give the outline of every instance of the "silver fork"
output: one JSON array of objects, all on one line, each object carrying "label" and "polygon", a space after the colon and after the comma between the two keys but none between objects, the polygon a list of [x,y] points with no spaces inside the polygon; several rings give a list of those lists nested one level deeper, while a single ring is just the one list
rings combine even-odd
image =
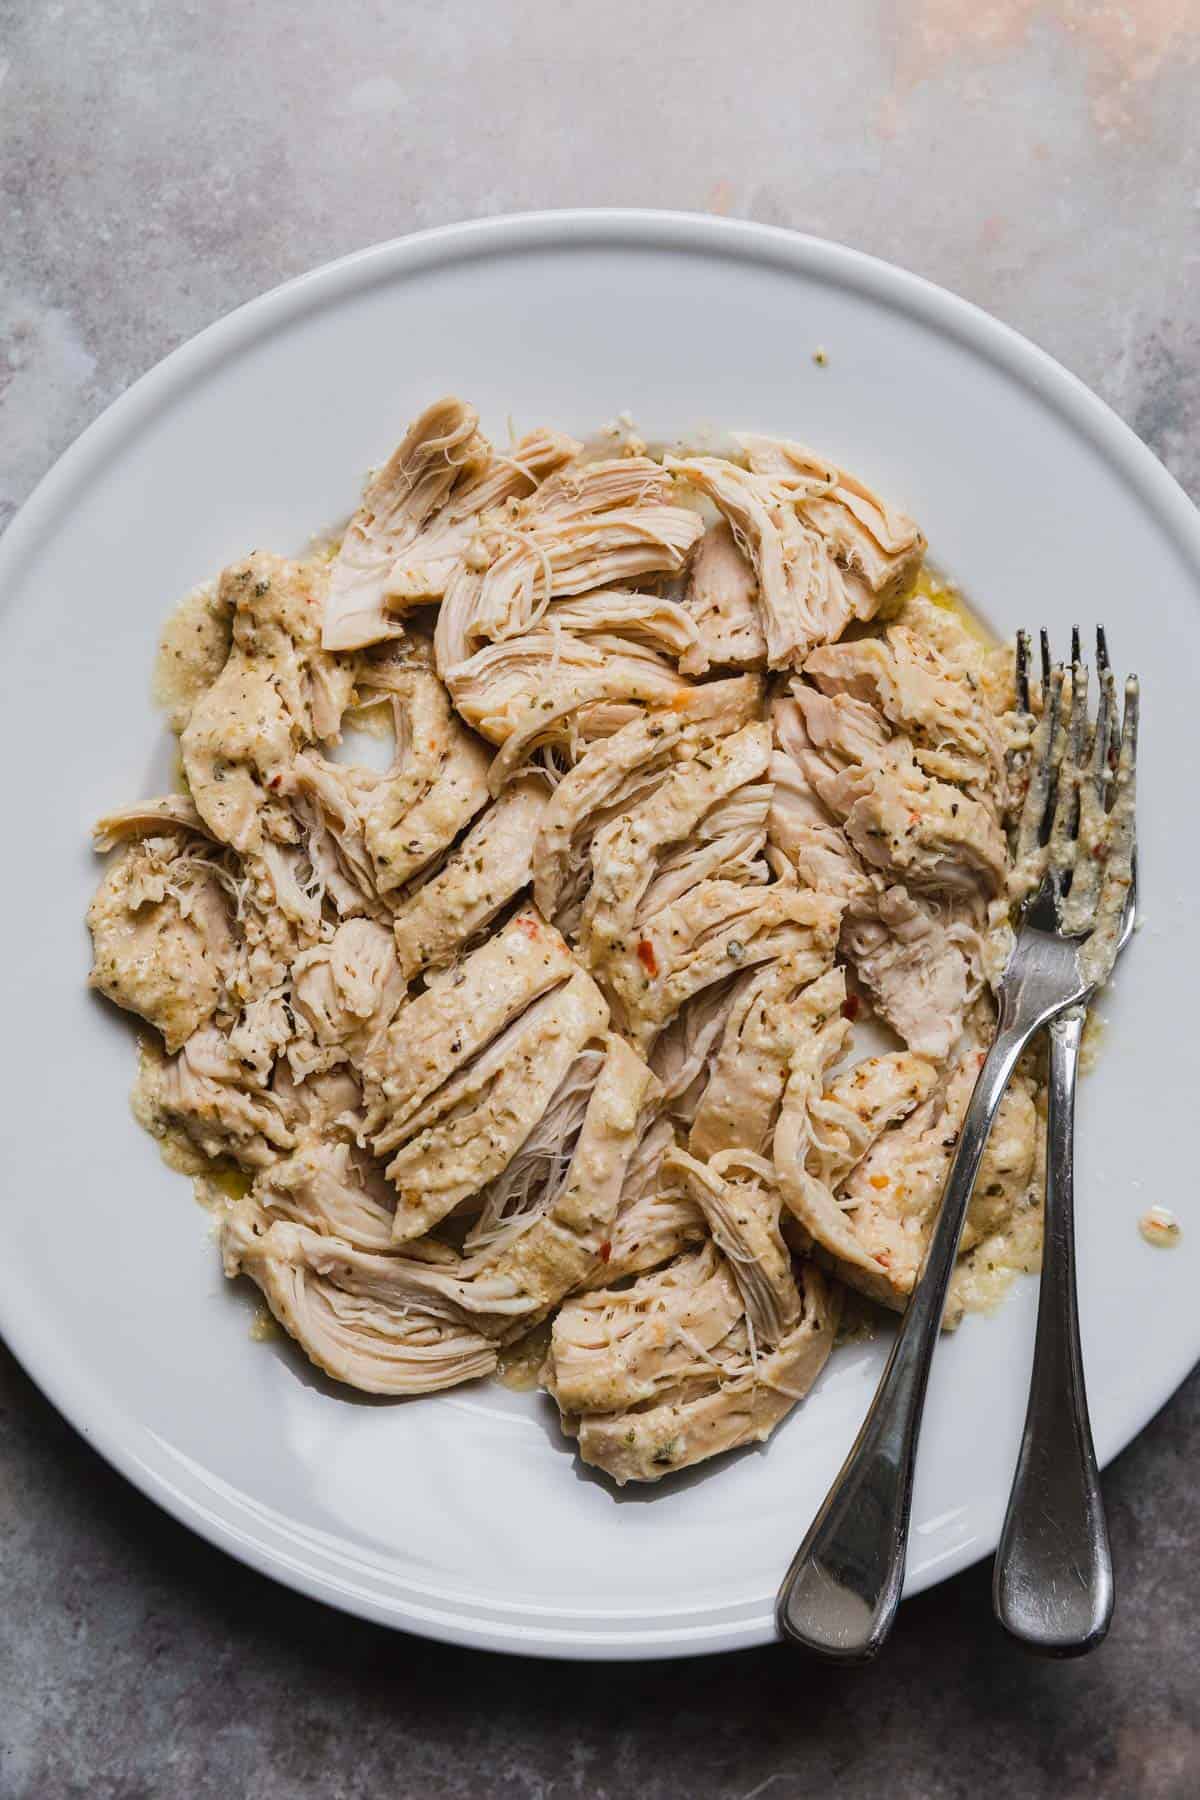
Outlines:
[{"label": "silver fork", "polygon": [[[1044,1240],[1036,1337],[1025,1423],[1017,1469],[993,1571],[993,1607],[999,1622],[1018,1640],[1037,1652],[1059,1656],[1081,1654],[1101,1643],[1112,1619],[1114,1585],[1106,1522],[1086,1398],[1075,1280],[1073,1155],[1075,1096],[1081,1042],[1087,1015],[1087,1000],[1057,1017],[1049,1027],[1049,1075]],[[1136,848],[1131,861],[1131,881],[1112,961],[1123,951],[1134,929],[1136,909]],[[1028,640],[1022,635],[1018,645],[1019,704],[1029,713]],[[1107,645],[1102,630],[1096,633],[1102,716],[1110,677]],[[1108,709],[1107,757],[1119,757],[1115,709]],[[1104,720],[1098,718],[1093,746],[1105,750]],[[1081,659],[1077,630],[1072,648],[1073,674]],[[1043,641],[1043,682],[1049,681],[1049,650]],[[1100,804],[1107,799],[1102,785],[1096,786]]]},{"label": "silver fork", "polygon": [[780,1587],[776,1617],[782,1636],[841,1661],[861,1661],[876,1654],[891,1629],[902,1590],[917,1442],[928,1376],[972,1191],[994,1116],[1020,1055],[1036,1032],[1064,1012],[1087,1001],[1114,960],[1133,880],[1134,844],[1133,796],[1138,700],[1136,679],[1128,682],[1112,806],[1107,803],[1107,763],[1115,704],[1111,670],[1102,671],[1099,717],[1089,739],[1085,672],[1077,659],[1068,677],[1061,667],[1051,671],[1030,753],[1030,773],[1017,840],[1017,869],[1026,871],[1028,892],[1011,956],[999,986],[997,1030],[967,1108],[923,1263],[865,1423]]}]

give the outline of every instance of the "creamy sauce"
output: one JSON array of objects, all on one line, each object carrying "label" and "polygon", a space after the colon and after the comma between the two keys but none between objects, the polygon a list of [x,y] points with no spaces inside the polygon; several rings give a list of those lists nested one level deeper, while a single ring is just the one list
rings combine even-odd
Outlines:
[{"label": "creamy sauce", "polygon": [[1034,1200],[1017,1210],[1004,1227],[982,1240],[959,1261],[951,1282],[950,1303],[967,1311],[992,1312],[1006,1294],[1017,1274],[1035,1274],[1041,1266],[1043,1239],[1043,1215],[1040,1203]]},{"label": "creamy sauce", "polygon": [[138,1045],[138,1072],[130,1097],[130,1104],[135,1120],[157,1143],[163,1162],[173,1171],[194,1177],[210,1174],[209,1160],[199,1152],[185,1133],[166,1124],[154,1106],[148,1084],[150,1076],[163,1065],[164,1054],[158,1047],[143,1039]]},{"label": "creamy sauce", "polygon": [[942,576],[927,561],[922,564],[915,581],[904,597],[922,598],[953,615],[973,638],[989,650],[997,648],[1000,642],[971,608],[959,588]]},{"label": "creamy sauce", "polygon": [[248,1172],[230,1164],[215,1164],[199,1150],[183,1130],[166,1122],[155,1107],[150,1090],[150,1079],[162,1065],[165,1054],[155,1045],[143,1039],[139,1044],[137,1077],[130,1097],[131,1110],[137,1123],[155,1141],[164,1164],[174,1172],[192,1177],[193,1197],[207,1212],[216,1213],[226,1210],[251,1191],[252,1178]]},{"label": "creamy sauce", "polygon": [[198,585],[179,604],[168,620],[158,646],[152,681],[152,693],[155,703],[166,712],[173,729],[181,731],[194,702],[215,681],[228,656],[231,640],[230,616],[217,605],[217,583],[211,580]]},{"label": "creamy sauce", "polygon": [[249,1329],[250,1338],[256,1342],[269,1342],[279,1339],[284,1335],[278,1323],[266,1304],[262,1303],[255,1308]]},{"label": "creamy sauce", "polygon": [[500,1351],[496,1377],[506,1387],[518,1392],[533,1391],[538,1385],[539,1374],[550,1348],[551,1324],[545,1320],[525,1336]]},{"label": "creamy sauce", "polygon": [[1078,1068],[1081,1074],[1086,1075],[1091,1073],[1097,1065],[1107,1032],[1107,1021],[1093,1009],[1089,1009],[1081,1039]]}]

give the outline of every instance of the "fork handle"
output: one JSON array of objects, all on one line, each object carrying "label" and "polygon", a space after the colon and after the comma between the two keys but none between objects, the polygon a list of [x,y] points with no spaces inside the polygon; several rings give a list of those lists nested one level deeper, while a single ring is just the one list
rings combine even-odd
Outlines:
[{"label": "fork handle", "polygon": [[994,1116],[1020,1054],[1046,1015],[1004,1019],[980,1072],[960,1129],[957,1147],[921,1269],[868,1415],[841,1471],[793,1561],[778,1595],[777,1623],[782,1636],[842,1662],[863,1661],[877,1653],[891,1628],[903,1584],[916,1447],[930,1366],[969,1203]]},{"label": "fork handle", "polygon": [[1107,1633],[1113,1610],[1114,1584],[1103,1502],[1089,1420],[1080,1344],[1075,1272],[1073,1177],[1074,1103],[1080,1044],[1086,1014],[1075,1008],[1050,1025],[1045,1234],[1034,1357],[1023,1440],[993,1574],[993,1604],[997,1618],[1009,1633],[1035,1652],[1058,1656],[1079,1655],[1097,1646]]}]

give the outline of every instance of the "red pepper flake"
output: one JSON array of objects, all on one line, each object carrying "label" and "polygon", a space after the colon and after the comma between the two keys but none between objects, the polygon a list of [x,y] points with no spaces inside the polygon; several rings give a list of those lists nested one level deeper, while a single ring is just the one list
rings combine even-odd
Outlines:
[{"label": "red pepper flake", "polygon": [[277,773],[268,781],[268,787],[274,790],[280,788],[282,781],[282,775]]},{"label": "red pepper flake", "polygon": [[605,1240],[600,1244],[598,1253],[601,1261],[607,1263],[610,1259],[612,1251],[612,1245],[610,1240]]},{"label": "red pepper flake", "polygon": [[539,927],[536,919],[531,913],[524,913],[519,918],[517,922],[519,928],[530,938],[536,940],[539,935]]},{"label": "red pepper flake", "polygon": [[656,978],[659,972],[657,960],[653,944],[648,939],[641,939],[638,944],[636,953],[639,961],[651,979]]},{"label": "red pepper flake", "polygon": [[853,1021],[858,1017],[861,1007],[861,1001],[858,995],[850,994],[842,1004],[841,1010],[842,1016],[848,1020]]}]

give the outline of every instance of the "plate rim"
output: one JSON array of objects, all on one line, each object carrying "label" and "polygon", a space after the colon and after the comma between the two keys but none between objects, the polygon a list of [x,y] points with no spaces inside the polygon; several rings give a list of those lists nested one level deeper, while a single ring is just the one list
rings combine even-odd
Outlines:
[{"label": "plate rim", "polygon": [[[65,497],[160,409],[218,364],[303,314],[382,281],[482,255],[556,248],[631,246],[765,263],[866,295],[985,356],[1072,426],[1115,471],[1164,530],[1200,587],[1200,513],[1166,467],[1111,407],[1048,353],[980,307],[908,269],[831,240],[750,221],[679,211],[604,206],[504,214],[425,229],[364,247],[286,280],[204,327],[143,373],[81,432],[40,480],[0,537],[0,595],[15,584],[41,543]],[[775,1638],[771,1616],[688,1619],[689,1608],[665,1616],[664,1625],[635,1633],[554,1624],[547,1618],[505,1624],[476,1612],[442,1610],[407,1600],[386,1600],[286,1554],[284,1546],[240,1528],[171,1478],[169,1447],[159,1443],[160,1464],[137,1452],[138,1423],[55,1355],[53,1333],[39,1333],[35,1308],[23,1305],[0,1265],[0,1331],[17,1362],[60,1414],[120,1474],[182,1524],[246,1565],[314,1599],[376,1622],[465,1647],[583,1660],[640,1659],[706,1654],[763,1644]],[[1199,1343],[1188,1357],[1156,1372],[1133,1415],[1099,1449],[1106,1464],[1140,1433],[1188,1375],[1200,1352]],[[905,1585],[908,1597],[992,1552],[977,1541]],[[718,1615],[745,1612],[746,1601],[716,1608]]]}]

